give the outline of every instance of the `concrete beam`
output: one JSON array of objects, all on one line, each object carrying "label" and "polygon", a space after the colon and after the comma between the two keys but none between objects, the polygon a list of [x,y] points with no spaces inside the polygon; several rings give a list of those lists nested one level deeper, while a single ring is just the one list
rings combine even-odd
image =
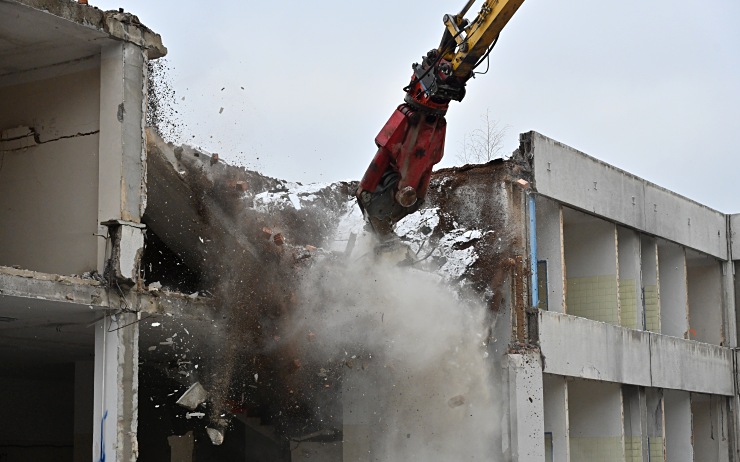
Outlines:
[{"label": "concrete beam", "polygon": [[119,291],[98,280],[42,273],[0,266],[0,294],[4,296],[17,297],[21,304],[23,299],[28,299],[67,303],[76,307],[83,305],[95,310],[102,309],[116,309],[127,308],[148,315],[169,315],[200,320],[214,319],[215,308],[210,299],[171,292],[165,293],[131,290]]},{"label": "concrete beam", "polygon": [[103,283],[97,280],[43,273],[6,267],[0,267],[0,294],[17,297],[23,297],[70,303],[84,304],[105,308],[110,306],[110,298]]},{"label": "concrete beam", "polygon": [[63,20],[75,23],[88,30],[92,29],[116,39],[132,43],[146,50],[151,60],[166,55],[167,50],[162,43],[161,36],[155,33],[140,22],[137,16],[130,13],[115,11],[105,11],[74,1],[42,0],[3,0],[9,3],[15,3],[36,10],[40,13],[54,15]]},{"label": "concrete beam", "polygon": [[651,382],[649,336],[643,332],[622,328],[614,325],[573,316],[540,310],[540,342],[542,353],[545,357],[544,372],[554,374],[597,380],[626,383],[645,386],[650,386]]},{"label": "concrete beam", "polygon": [[733,353],[731,349],[657,334],[650,334],[651,342],[650,358],[652,387],[683,390],[701,393],[730,396],[734,394],[733,359]]},{"label": "concrete beam", "polygon": [[717,395],[732,396],[734,392],[733,349],[642,331],[634,330],[559,313],[540,311],[540,342],[542,354],[545,358],[544,373],[652,387],[682,390]]},{"label": "concrete beam", "polygon": [[534,186],[537,192],[565,204],[650,234],[661,236],[678,243],[722,259],[728,258],[725,215],[719,212],[599,160],[535,132],[521,134],[521,151],[532,160],[534,168]]}]

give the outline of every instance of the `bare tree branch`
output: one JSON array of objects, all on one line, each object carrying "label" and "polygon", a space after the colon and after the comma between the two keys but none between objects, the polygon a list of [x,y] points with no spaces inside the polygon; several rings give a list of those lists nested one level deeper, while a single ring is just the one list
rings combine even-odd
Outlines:
[{"label": "bare tree branch", "polygon": [[508,126],[501,127],[498,120],[492,120],[490,117],[490,111],[486,109],[486,113],[481,116],[482,122],[482,127],[475,129],[464,136],[461,145],[461,149],[457,157],[463,164],[476,163],[485,163],[496,158],[501,157],[501,153]]}]

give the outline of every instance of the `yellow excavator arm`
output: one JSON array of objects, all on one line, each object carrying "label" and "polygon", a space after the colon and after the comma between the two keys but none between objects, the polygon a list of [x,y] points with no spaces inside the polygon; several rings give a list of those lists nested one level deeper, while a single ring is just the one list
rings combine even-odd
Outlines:
[{"label": "yellow excavator arm", "polygon": [[488,57],[503,28],[525,0],[484,0],[480,10],[472,20],[464,18],[476,0],[468,0],[461,12],[455,15],[444,15],[443,20],[446,27],[439,48],[430,50],[419,63],[412,64],[413,74],[410,82],[404,89],[404,103],[398,106],[375,140],[377,152],[359,184],[356,194],[358,203],[371,227],[382,240],[392,234],[393,225],[402,218],[418,209],[426,196],[433,166],[442,159],[446,132],[445,115],[451,101],[461,101],[465,97],[467,81],[473,76],[476,68]]},{"label": "yellow excavator arm", "polygon": [[501,31],[524,1],[525,0],[486,0],[475,18],[469,21],[464,17],[475,2],[475,0],[469,0],[458,15],[445,15],[443,19],[446,29],[442,42],[438,50],[444,60],[451,64],[453,73],[458,78],[466,79],[470,77],[476,65],[485,58],[496,41]]}]

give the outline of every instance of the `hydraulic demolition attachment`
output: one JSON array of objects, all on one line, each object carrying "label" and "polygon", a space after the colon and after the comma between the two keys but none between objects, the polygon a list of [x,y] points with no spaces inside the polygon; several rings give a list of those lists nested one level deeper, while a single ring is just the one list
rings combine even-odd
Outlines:
[{"label": "hydraulic demolition attachment", "polygon": [[477,15],[470,21],[464,17],[476,0],[469,0],[458,15],[444,15],[443,20],[446,27],[439,47],[428,52],[421,62],[412,65],[413,73],[409,85],[403,89],[406,93],[403,104],[398,107],[375,139],[378,150],[360,183],[356,195],[366,220],[381,239],[390,235],[394,224],[420,207],[427,193],[432,169],[443,157],[446,128],[445,115],[451,100],[460,101],[464,98],[466,82],[474,76],[475,69],[487,59],[502,30],[524,0],[485,0]]}]

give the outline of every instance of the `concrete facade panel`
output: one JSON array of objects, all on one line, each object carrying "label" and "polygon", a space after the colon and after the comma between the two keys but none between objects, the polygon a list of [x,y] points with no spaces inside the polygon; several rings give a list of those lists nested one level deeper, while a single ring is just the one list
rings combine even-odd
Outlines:
[{"label": "concrete facade panel", "polygon": [[695,392],[731,396],[734,391],[733,366],[733,355],[731,349],[662,335],[651,334],[651,342],[650,361],[652,372],[652,386],[662,388],[677,389]]},{"label": "concrete facade panel", "polygon": [[656,185],[535,132],[524,135],[530,137],[531,142],[527,149],[533,157],[535,188],[539,193],[573,207],[592,213],[645,232],[663,237],[722,259],[727,259],[725,215],[721,213]]},{"label": "concrete facade panel", "polygon": [[540,339],[541,351],[545,358],[544,373],[654,387],[676,389],[711,394],[732,395],[734,387],[732,349],[641,331],[633,330],[563,314],[540,311]]},{"label": "concrete facade panel", "polygon": [[649,337],[643,333],[600,322],[552,312],[540,311],[540,342],[542,353],[545,358],[544,372],[546,373],[606,381],[619,382],[645,386],[650,386]]},{"label": "concrete facade panel", "polygon": [[722,259],[728,259],[727,248],[726,221],[724,214],[694,202],[667,190],[645,181],[645,226],[643,230],[651,234],[658,235],[678,243]]}]

